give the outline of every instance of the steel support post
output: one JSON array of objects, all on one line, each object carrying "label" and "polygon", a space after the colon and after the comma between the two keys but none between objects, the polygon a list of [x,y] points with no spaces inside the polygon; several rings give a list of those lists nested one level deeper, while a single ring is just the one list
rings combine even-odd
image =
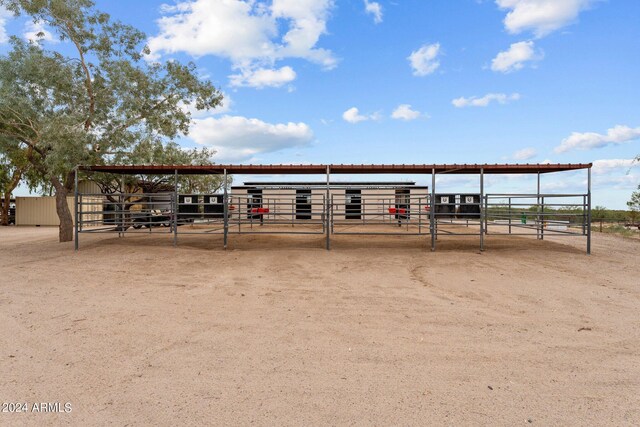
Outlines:
[{"label": "steel support post", "polygon": [[437,233],[436,229],[435,208],[435,191],[436,175],[435,168],[432,168],[432,186],[431,190],[430,211],[430,220],[431,242],[431,250],[435,252],[436,244],[436,233]]},{"label": "steel support post", "polygon": [[75,205],[74,212],[74,245],[75,251],[78,251],[79,245],[78,239],[79,233],[79,208],[78,204],[79,200],[78,195],[78,167],[76,166],[74,173],[74,207]]},{"label": "steel support post", "polygon": [[592,184],[591,173],[591,166],[588,169],[588,182],[587,205],[587,254],[590,255],[591,253],[591,188]]},{"label": "steel support post", "polygon": [[484,234],[487,235],[488,233],[488,197],[483,193],[484,197],[480,199],[480,203],[482,204],[484,198],[484,208],[485,212],[484,225]]},{"label": "steel support post", "polygon": [[511,202],[511,197],[509,197],[508,200],[509,205],[508,206],[508,211],[509,229],[509,234],[511,234],[512,230],[512,221]]},{"label": "steel support post", "polygon": [[[422,224],[422,205],[421,198],[418,198],[418,234],[421,234]],[[385,212],[384,207],[383,205],[383,212]]]},{"label": "steel support post", "polygon": [[586,211],[587,203],[587,194],[583,195],[583,199],[582,210],[583,208],[582,215],[582,234],[586,236],[586,229],[587,215]]},{"label": "steel support post", "polygon": [[332,208],[331,204],[329,203],[330,197],[330,168],[328,165],[326,168],[326,199],[325,206],[326,236],[326,249],[330,251],[330,220]]},{"label": "steel support post", "polygon": [[537,177],[537,204],[536,209],[537,213],[536,226],[536,235],[537,239],[540,239],[540,226],[541,228],[540,219],[540,173],[538,170]]},{"label": "steel support post", "polygon": [[[487,204],[485,199],[484,190],[484,170],[482,167],[480,170],[480,205],[481,209],[480,230],[480,251],[484,251],[484,241],[485,223],[487,214],[486,210]],[[483,201],[485,201],[484,206]]]},{"label": "steel support post", "polygon": [[541,196],[541,219],[540,236],[541,240],[544,240],[544,229],[546,221],[545,222],[544,204],[545,204],[544,200],[544,196]]},{"label": "steel support post", "polygon": [[126,198],[124,194],[125,191],[124,176],[122,176],[120,182],[120,230],[119,237],[124,237],[125,227],[125,200]]},{"label": "steel support post", "polygon": [[173,221],[174,243],[173,241],[174,247],[177,246],[178,221],[179,204],[178,193],[178,171],[174,169],[174,192],[173,197],[174,201],[173,206]]},{"label": "steel support post", "polygon": [[229,213],[228,180],[228,176],[227,171],[225,168],[224,171],[223,187],[224,187],[223,205],[224,233],[223,245],[225,250],[227,249],[228,239],[228,222],[229,224],[228,217]]}]

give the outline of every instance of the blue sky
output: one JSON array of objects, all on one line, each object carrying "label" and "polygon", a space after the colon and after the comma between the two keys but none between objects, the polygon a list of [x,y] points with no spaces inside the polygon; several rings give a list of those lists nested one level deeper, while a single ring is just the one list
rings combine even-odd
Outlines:
[{"label": "blue sky", "polygon": [[[217,162],[264,163],[483,163],[594,162],[594,204],[621,209],[640,180],[640,167],[631,161],[640,151],[640,1],[634,0],[404,0],[279,0],[99,1],[98,8],[148,33],[153,59],[190,61],[226,95],[226,105],[219,111],[197,113],[191,134],[180,142],[186,146],[210,145],[218,149]],[[545,175],[542,188],[556,192],[584,192],[586,173]],[[534,178],[489,178],[488,191],[535,191]],[[442,177],[442,187],[467,191],[477,188],[477,177]],[[0,17],[0,26],[9,34],[25,34],[25,21]],[[430,177],[406,176],[398,178],[430,183]],[[49,41],[50,49],[60,45]]]}]

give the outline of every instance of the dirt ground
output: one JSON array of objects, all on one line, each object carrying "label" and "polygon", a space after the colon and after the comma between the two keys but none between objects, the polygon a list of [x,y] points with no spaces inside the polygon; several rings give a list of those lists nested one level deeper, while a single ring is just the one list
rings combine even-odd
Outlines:
[{"label": "dirt ground", "polygon": [[[191,424],[250,425],[640,425],[640,241],[595,233],[592,256],[585,255],[583,238],[545,239],[487,236],[486,251],[479,253],[477,237],[441,238],[436,252],[428,251],[426,237],[334,237],[332,251],[323,250],[323,236],[231,236],[230,250],[222,251],[221,236],[181,236],[178,248],[172,247],[170,235],[81,235],[81,250],[75,254],[72,244],[58,244],[56,228],[0,227],[0,395],[3,403],[29,403],[28,413],[0,413],[0,425],[187,425]],[[70,403],[72,412],[31,413],[33,402]]]}]

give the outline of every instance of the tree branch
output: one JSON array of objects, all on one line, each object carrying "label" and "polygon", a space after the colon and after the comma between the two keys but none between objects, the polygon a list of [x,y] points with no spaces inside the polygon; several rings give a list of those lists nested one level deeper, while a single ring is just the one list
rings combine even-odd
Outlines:
[{"label": "tree branch", "polygon": [[92,121],[95,111],[95,95],[93,91],[93,86],[91,80],[91,75],[85,60],[84,54],[80,45],[80,44],[73,35],[73,30],[69,21],[64,21],[67,29],[67,34],[69,38],[76,47],[80,58],[79,57],[80,64],[85,74],[85,86],[89,99],[89,113],[84,125],[85,131],[88,131],[92,125]]}]

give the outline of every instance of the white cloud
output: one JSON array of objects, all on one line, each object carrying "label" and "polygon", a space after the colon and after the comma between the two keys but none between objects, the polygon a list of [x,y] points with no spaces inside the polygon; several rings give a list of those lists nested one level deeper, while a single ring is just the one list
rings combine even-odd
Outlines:
[{"label": "white cloud", "polygon": [[513,154],[513,158],[516,160],[528,160],[536,156],[537,155],[537,151],[533,148],[528,147],[530,148],[525,148],[517,151]]},{"label": "white cloud", "polygon": [[181,109],[186,112],[190,113],[192,118],[201,118],[208,117],[214,115],[224,114],[230,112],[233,101],[231,97],[226,92],[222,92],[223,99],[222,101],[222,105],[210,110],[197,110],[193,101],[191,103],[187,104],[182,101],[181,100],[179,104]]},{"label": "white cloud", "polygon": [[6,9],[4,7],[0,6],[0,43],[4,43],[8,41],[8,35],[5,28],[6,25],[8,20],[13,16],[11,12],[10,12]]},{"label": "white cloud", "polygon": [[513,43],[507,51],[499,52],[497,56],[492,60],[491,67],[492,71],[497,71],[505,73],[509,73],[523,68],[525,62],[532,61],[536,61],[542,59],[543,55],[542,51],[535,52],[533,41],[520,41],[522,42]]},{"label": "white cloud", "polygon": [[336,64],[336,60],[330,51],[315,47],[321,35],[326,34],[326,22],[329,16],[329,11],[333,6],[334,0],[273,0],[271,9],[273,18],[285,20],[289,25],[289,31],[281,37],[285,44],[279,47],[278,54],[282,57],[292,57],[303,58],[322,65],[327,68],[333,68]]},{"label": "white cloud", "polygon": [[275,124],[267,123],[258,119],[225,115],[219,118],[210,117],[203,119],[195,119],[191,129],[189,135],[196,143],[211,147],[217,150],[216,158],[222,161],[246,161],[259,154],[273,152],[289,148],[305,146],[311,143],[313,139],[313,132],[307,124],[301,122],[297,123],[286,123]]},{"label": "white cloud", "polygon": [[500,8],[509,10],[504,20],[506,30],[514,35],[526,30],[532,30],[537,37],[543,37],[548,34],[573,22],[582,10],[586,9],[595,0],[496,0],[496,3]]},{"label": "white cloud", "polygon": [[59,41],[51,32],[46,29],[44,23],[41,21],[34,22],[32,21],[26,21],[23,36],[27,40],[36,43],[42,41],[53,43],[58,43]]},{"label": "white cloud", "polygon": [[[267,70],[280,73],[275,80],[296,77],[290,67],[275,68],[275,62],[289,58],[301,58],[321,65],[327,69],[334,68],[337,62],[331,51],[316,47],[321,35],[326,34],[326,22],[334,0],[274,0],[270,3],[252,0],[227,0],[223,1],[196,0],[179,2],[175,5],[161,8],[165,15],[157,21],[160,28],[159,34],[149,39],[149,46],[152,52],[151,60],[162,54],[185,52],[193,56],[214,55],[229,59],[234,69],[240,72],[232,77],[236,83],[240,80],[244,86],[254,82],[263,88]],[[254,73],[259,76],[252,80]]]},{"label": "white cloud", "polygon": [[618,125],[607,130],[607,134],[600,134],[593,132],[586,132],[584,133],[574,132],[568,137],[562,140],[561,144],[553,150],[557,153],[561,153],[576,149],[585,150],[602,147],[613,144],[613,145],[631,142],[640,139],[640,127],[632,128],[622,125]]},{"label": "white cloud", "polygon": [[595,160],[593,163],[592,171],[594,174],[601,175],[610,173],[614,171],[623,172],[628,172],[632,168],[640,167],[640,163],[632,159],[603,159],[599,160]]},{"label": "white cloud", "polygon": [[149,46],[154,54],[164,53],[186,52],[194,56],[210,54],[226,57],[238,62],[248,61],[255,58],[265,58],[274,55],[276,47],[271,41],[271,37],[278,35],[275,23],[269,14],[252,3],[237,0],[229,1],[209,1],[198,0],[191,2],[180,2],[173,6],[166,5],[161,9],[165,15],[157,21],[160,31],[158,35],[149,39]]},{"label": "white cloud", "polygon": [[452,104],[457,108],[470,107],[485,107],[489,105],[492,101],[498,102],[500,104],[505,104],[511,101],[520,99],[520,93],[514,93],[510,95],[501,93],[490,93],[480,98],[475,97],[471,97],[467,98],[463,97],[457,98],[452,100]]},{"label": "white cloud", "polygon": [[412,52],[408,59],[413,70],[413,74],[417,76],[425,76],[432,73],[441,65],[437,58],[440,52],[440,43],[435,43],[433,44],[425,44],[417,50]]},{"label": "white cloud", "polygon": [[374,113],[370,115],[361,115],[358,108],[352,107],[344,112],[341,117],[346,121],[353,124],[363,121],[372,120],[377,120],[381,117],[379,113]]},{"label": "white cloud", "polygon": [[592,173],[593,171],[593,187],[605,187],[607,191],[618,190],[630,191],[636,189],[640,178],[639,172],[640,168],[640,163],[632,159],[602,159],[593,161]]},{"label": "white cloud", "polygon": [[373,15],[374,23],[378,24],[382,22],[383,15],[381,6],[378,2],[372,1],[374,2],[367,1],[369,0],[364,0],[365,8],[366,13],[369,14]]},{"label": "white cloud", "polygon": [[294,70],[289,66],[285,66],[278,69],[268,69],[262,68],[251,70],[244,70],[240,73],[229,76],[231,86],[246,86],[258,88],[271,87],[280,87],[295,80],[296,74]]},{"label": "white cloud", "polygon": [[422,114],[418,111],[412,110],[411,105],[407,104],[401,104],[393,111],[391,117],[394,119],[398,119],[408,121],[416,119],[420,117]]}]

